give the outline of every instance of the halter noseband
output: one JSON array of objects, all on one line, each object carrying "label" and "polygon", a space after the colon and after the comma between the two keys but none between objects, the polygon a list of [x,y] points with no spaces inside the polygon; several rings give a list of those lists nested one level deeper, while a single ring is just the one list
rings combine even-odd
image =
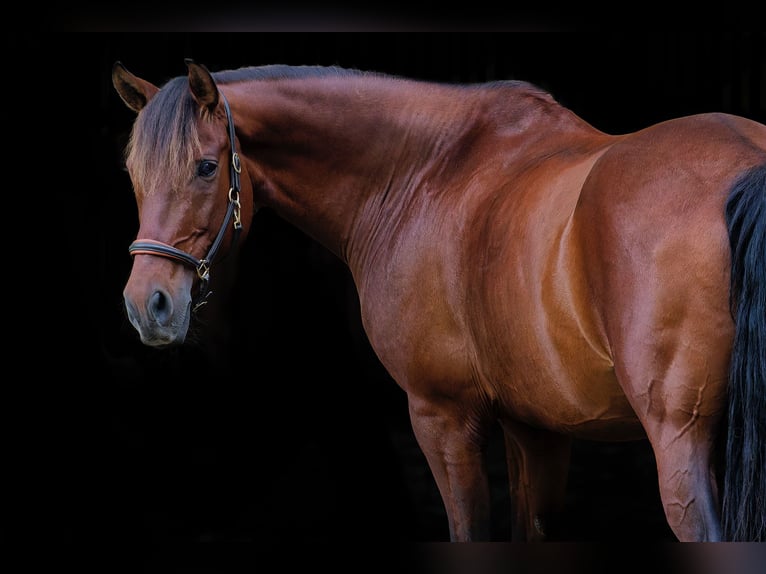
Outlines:
[{"label": "halter noseband", "polygon": [[194,267],[200,280],[199,292],[193,303],[192,312],[196,310],[207,302],[207,298],[213,292],[209,290],[209,279],[210,267],[221,244],[225,235],[228,224],[233,219],[234,236],[232,242],[232,246],[237,239],[242,227],[240,213],[240,204],[239,200],[241,164],[235,145],[235,129],[228,102],[223,94],[219,92],[225,107],[228,125],[228,132],[231,150],[230,177],[231,186],[228,193],[228,208],[220,229],[207,254],[203,259],[199,259],[188,253],[163,242],[151,239],[136,239],[129,247],[129,253],[133,256],[140,254],[146,254],[166,257]]}]

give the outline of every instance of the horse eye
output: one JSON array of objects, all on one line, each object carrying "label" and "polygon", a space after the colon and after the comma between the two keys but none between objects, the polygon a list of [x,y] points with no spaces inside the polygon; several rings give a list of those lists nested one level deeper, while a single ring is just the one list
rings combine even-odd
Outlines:
[{"label": "horse eye", "polygon": [[199,163],[197,171],[198,176],[205,178],[212,177],[215,173],[217,169],[217,163],[213,161],[208,160],[204,160]]}]

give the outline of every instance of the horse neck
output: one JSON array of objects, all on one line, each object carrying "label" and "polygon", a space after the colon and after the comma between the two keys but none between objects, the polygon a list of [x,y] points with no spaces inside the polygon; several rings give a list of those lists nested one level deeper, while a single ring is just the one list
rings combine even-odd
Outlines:
[{"label": "horse neck", "polygon": [[406,194],[414,192],[423,173],[443,156],[444,141],[453,141],[467,120],[456,121],[455,102],[448,102],[450,90],[389,78],[351,76],[260,81],[220,86],[231,105],[242,155],[254,184],[256,205],[269,207],[347,261],[357,237],[370,235],[364,228],[390,205],[406,203]]}]

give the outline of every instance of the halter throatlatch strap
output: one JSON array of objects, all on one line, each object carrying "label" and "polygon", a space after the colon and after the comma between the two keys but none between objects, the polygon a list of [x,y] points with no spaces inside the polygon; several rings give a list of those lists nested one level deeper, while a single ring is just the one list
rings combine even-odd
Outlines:
[{"label": "halter throatlatch strap", "polygon": [[195,268],[200,282],[199,291],[191,309],[195,311],[200,307],[205,304],[212,291],[209,290],[210,268],[223,240],[229,223],[233,220],[233,231],[232,248],[236,242],[242,227],[239,200],[241,163],[235,145],[235,129],[228,102],[224,95],[219,92],[226,112],[231,152],[230,171],[230,180],[231,186],[228,193],[228,204],[227,211],[221,226],[207,254],[203,259],[199,259],[192,255],[173,246],[157,240],[149,239],[137,239],[129,247],[129,253],[133,256],[141,254],[160,256],[172,259]]}]

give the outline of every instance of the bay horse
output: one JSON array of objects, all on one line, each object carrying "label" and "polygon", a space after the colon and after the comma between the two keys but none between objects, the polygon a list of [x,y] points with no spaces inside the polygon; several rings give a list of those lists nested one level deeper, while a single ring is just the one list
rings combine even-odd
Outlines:
[{"label": "bay horse", "polygon": [[502,426],[513,510],[512,540],[545,540],[546,520],[562,508],[573,439],[613,441],[649,439],[655,457],[660,495],[667,522],[679,541],[765,540],[766,525],[766,125],[722,112],[674,118],[625,135],[600,132],[535,85],[515,80],[465,85],[435,83],[360,70],[315,66],[257,66],[211,73],[204,65],[186,59],[187,73],[157,86],[114,62],[111,81],[124,103],[137,113],[125,153],[139,214],[138,236],[129,248],[134,262],[123,292],[127,316],[145,345],[160,348],[183,344],[194,308],[205,303],[211,271],[220,254],[236,252],[258,209],[268,208],[330,250],[348,266],[358,294],[364,329],[379,360],[406,394],[411,424],[444,501],[451,541],[489,540],[490,493],[485,461],[489,433]]}]

